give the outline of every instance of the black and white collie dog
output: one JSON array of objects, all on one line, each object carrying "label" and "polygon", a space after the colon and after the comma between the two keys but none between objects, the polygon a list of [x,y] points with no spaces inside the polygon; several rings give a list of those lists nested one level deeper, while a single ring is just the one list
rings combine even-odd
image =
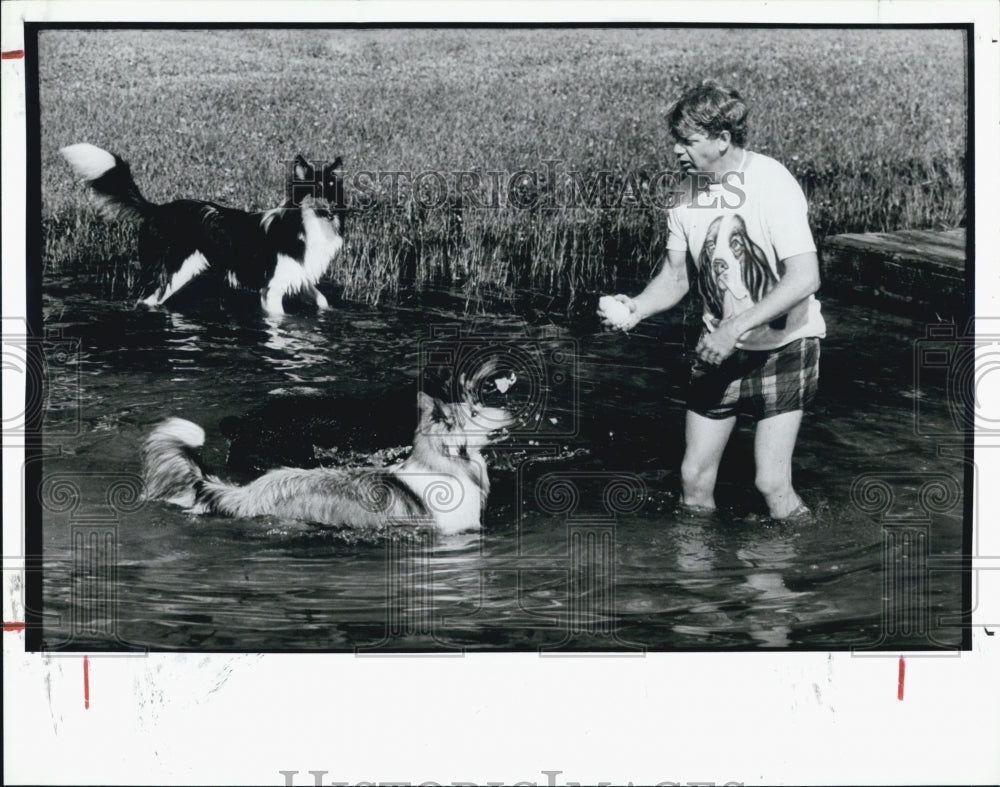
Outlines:
[{"label": "black and white collie dog", "polygon": [[122,158],[85,142],[61,148],[61,154],[94,191],[106,216],[140,222],[139,257],[144,296],[140,302],[151,307],[163,304],[197,276],[205,274],[232,288],[259,291],[263,309],[271,315],[283,315],[283,297],[301,292],[312,297],[320,310],[328,307],[327,300],[316,286],[344,245],[341,233],[345,213],[341,158],[317,171],[299,155],[293,165],[287,201],[276,209],[250,213],[205,201],[182,199],[158,205],[143,198],[131,174],[129,165]]},{"label": "black and white collie dog", "polygon": [[418,395],[419,419],[410,455],[400,463],[384,468],[333,469],[329,468],[296,469],[282,468],[273,470],[243,486],[227,483],[208,473],[196,451],[204,444],[205,433],[196,423],[173,417],[156,426],[145,442],[143,464],[147,500],[161,500],[187,508],[193,513],[211,513],[237,517],[269,515],[335,526],[379,529],[394,524],[428,525],[445,534],[479,528],[490,487],[482,449],[502,439],[516,419],[504,408],[482,407],[468,400],[448,404],[421,391]]}]

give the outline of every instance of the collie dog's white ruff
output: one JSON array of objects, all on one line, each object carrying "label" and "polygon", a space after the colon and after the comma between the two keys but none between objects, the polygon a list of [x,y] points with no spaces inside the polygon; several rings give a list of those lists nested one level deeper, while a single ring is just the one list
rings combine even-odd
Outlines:
[{"label": "collie dog's white ruff", "polygon": [[343,189],[340,158],[318,172],[299,155],[292,168],[291,198],[276,209],[251,213],[204,201],[184,199],[158,205],[145,199],[132,178],[129,165],[118,156],[85,142],[64,147],[59,151],[79,176],[88,183],[103,213],[111,219],[132,221],[140,223],[140,267],[155,284],[151,292],[139,301],[146,306],[160,306],[195,278],[215,267],[220,279],[233,288],[259,290],[262,308],[270,315],[284,315],[283,297],[301,292],[311,296],[319,309],[329,308],[327,300],[316,286],[343,248],[341,213],[330,206],[343,204]]},{"label": "collie dog's white ruff", "polygon": [[490,487],[482,449],[503,436],[514,420],[506,410],[463,402],[448,404],[422,393],[418,394],[420,417],[410,457],[391,467],[379,469],[276,469],[243,486],[227,483],[206,472],[197,453],[206,436],[197,424],[178,418],[170,418],[154,428],[144,445],[144,473],[147,499],[166,501],[186,508],[195,513],[213,513],[236,517],[269,515],[330,525],[377,528],[396,523],[431,525],[444,534],[479,528]]}]

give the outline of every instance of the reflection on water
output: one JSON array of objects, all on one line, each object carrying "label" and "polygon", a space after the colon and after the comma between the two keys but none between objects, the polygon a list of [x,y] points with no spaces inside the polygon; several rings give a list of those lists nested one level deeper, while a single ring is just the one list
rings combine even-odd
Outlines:
[{"label": "reflection on water", "polygon": [[[217,650],[338,650],[567,649],[571,650],[831,648],[885,644],[958,644],[960,631],[939,621],[961,610],[959,573],[933,572],[921,585],[928,623],[885,639],[883,524],[877,512],[863,510],[851,500],[852,483],[863,473],[905,472],[914,477],[949,474],[961,481],[962,463],[913,430],[913,347],[925,326],[828,301],[820,397],[803,426],[795,458],[796,488],[816,513],[805,520],[782,524],[769,519],[753,486],[752,441],[746,423],[738,428],[720,471],[717,513],[699,516],[677,511],[678,470],[683,444],[683,387],[690,330],[674,320],[647,323],[633,336],[600,333],[596,325],[522,319],[509,314],[467,316],[450,311],[339,306],[319,314],[267,319],[255,311],[220,311],[209,305],[178,311],[136,309],[96,300],[64,280],[45,286],[45,324],[76,347],[59,365],[51,365],[45,428],[53,447],[44,460],[44,478],[66,478],[72,494],[43,490],[45,643],[52,648],[140,647]],[[389,389],[419,376],[423,346],[443,330],[486,345],[517,337],[518,352],[535,354],[540,372],[519,377],[518,387],[539,397],[538,433],[524,434],[492,456],[493,489],[481,533],[439,538],[402,529],[377,538],[270,517],[241,520],[192,516],[164,505],[110,499],[108,489],[138,473],[140,443],[152,424],[174,414],[206,427],[205,461],[222,469],[227,447],[216,424],[281,394]],[[925,526],[929,556],[955,556],[961,548],[961,500],[929,513]],[[607,495],[610,482],[628,477],[645,487],[639,504],[631,507]],[[929,410],[947,411],[944,388],[920,392]],[[927,569],[896,560],[896,581]],[[556,491],[537,491],[554,479],[566,482]]]},{"label": "reflection on water", "polygon": [[268,337],[262,346],[267,349],[262,353],[262,357],[272,363],[277,371],[286,373],[290,379],[298,381],[328,382],[331,378],[325,377],[316,378],[307,376],[309,368],[327,363],[329,349],[323,334],[313,328],[314,321],[304,319],[267,317],[265,330]]}]

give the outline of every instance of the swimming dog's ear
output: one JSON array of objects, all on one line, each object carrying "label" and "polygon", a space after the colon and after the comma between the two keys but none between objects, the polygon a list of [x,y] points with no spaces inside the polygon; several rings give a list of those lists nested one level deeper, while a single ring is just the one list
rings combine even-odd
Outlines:
[{"label": "swimming dog's ear", "polygon": [[417,398],[418,407],[421,418],[430,418],[434,411],[436,400],[428,394],[423,391],[419,391]]},{"label": "swimming dog's ear", "polygon": [[293,163],[292,171],[294,179],[301,181],[310,181],[314,179],[314,171],[312,167],[304,158],[301,154],[298,154]]},{"label": "swimming dog's ear", "polygon": [[434,398],[422,391],[418,392],[418,403],[421,414],[421,419],[426,419],[435,423],[449,421],[449,415],[445,408],[444,404],[438,399]]}]

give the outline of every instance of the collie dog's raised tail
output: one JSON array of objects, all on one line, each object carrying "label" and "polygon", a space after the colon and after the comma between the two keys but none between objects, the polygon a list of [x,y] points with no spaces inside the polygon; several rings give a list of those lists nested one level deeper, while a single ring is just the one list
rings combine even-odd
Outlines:
[{"label": "collie dog's raised tail", "polygon": [[61,148],[60,152],[78,176],[86,182],[92,190],[102,211],[108,218],[142,221],[154,205],[144,198],[133,179],[128,163],[118,156],[88,143],[80,143]]}]

